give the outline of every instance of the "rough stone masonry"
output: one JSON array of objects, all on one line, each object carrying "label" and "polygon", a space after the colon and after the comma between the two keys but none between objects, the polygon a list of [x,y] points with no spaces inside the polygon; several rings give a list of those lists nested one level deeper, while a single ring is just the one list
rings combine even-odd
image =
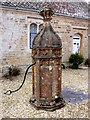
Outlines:
[{"label": "rough stone masonry", "polygon": [[[38,10],[36,9],[39,3],[34,5],[32,5],[36,8],[32,8],[31,4],[27,3],[30,4],[26,7],[27,4],[15,2],[17,3],[16,5],[12,2],[1,2],[0,5],[0,15],[2,16],[0,19],[1,27],[0,31],[1,33],[0,52],[1,50],[0,65],[0,71],[1,71],[3,67],[3,71],[5,70],[7,66],[15,65],[20,66],[22,67],[20,68],[26,68],[27,65],[31,64],[32,49],[29,48],[30,34],[30,26],[33,22],[34,23],[37,25],[37,32],[39,32],[39,25],[43,23],[43,21],[41,17],[37,14]],[[67,62],[70,55],[71,55],[73,47],[73,36],[77,34],[79,34],[81,38],[80,43],[80,53],[84,55],[85,58],[89,57],[88,56],[88,38],[87,33],[88,21],[86,16],[85,7],[82,7],[84,3],[82,5],[81,3],[77,5],[76,3],[75,5],[69,4],[64,4],[66,3],[58,4],[58,3],[53,6],[56,10],[56,14],[54,15],[52,20],[51,23],[54,29],[60,37],[62,39],[62,43],[63,49],[62,48],[63,58],[63,62]],[[74,8],[76,7],[77,9]]]}]

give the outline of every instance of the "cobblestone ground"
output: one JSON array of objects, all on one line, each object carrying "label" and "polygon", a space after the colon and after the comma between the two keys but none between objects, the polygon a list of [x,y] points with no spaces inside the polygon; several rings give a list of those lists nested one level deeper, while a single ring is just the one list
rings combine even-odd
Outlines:
[{"label": "cobblestone ground", "polygon": [[[32,84],[31,73],[27,75],[27,78],[23,87],[17,92],[10,95],[6,95],[2,94],[2,96],[0,100],[0,103],[3,103],[1,104],[0,105],[0,117],[3,118],[1,117],[18,118],[16,117],[21,118],[88,118],[88,93],[88,69],[86,70],[81,70],[83,69],[76,70],[66,69],[62,71],[62,93],[66,101],[66,105],[65,107],[52,112],[50,112],[42,110],[37,110],[29,104],[29,100],[32,95]],[[2,78],[0,81],[1,88],[0,89],[0,93],[2,93],[9,89],[13,89],[11,90],[18,88],[22,81],[23,77],[23,75],[16,77],[11,80]]]}]

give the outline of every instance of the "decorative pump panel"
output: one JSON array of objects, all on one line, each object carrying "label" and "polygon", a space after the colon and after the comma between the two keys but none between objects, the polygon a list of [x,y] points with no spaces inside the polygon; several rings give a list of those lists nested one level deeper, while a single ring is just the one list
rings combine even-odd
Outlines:
[{"label": "decorative pump panel", "polygon": [[62,45],[60,37],[55,33],[50,23],[51,17],[54,13],[51,8],[47,7],[44,8],[44,9],[40,11],[40,14],[43,18],[44,24],[43,22],[43,27],[39,33],[36,36],[33,41],[32,50],[32,54],[33,62],[37,62],[36,63],[33,67],[32,72],[33,70],[33,94],[31,100],[30,98],[30,103],[35,107],[38,109],[53,110],[63,107],[65,105],[65,101],[64,101],[62,96],[61,93],[61,68],[62,50]]}]

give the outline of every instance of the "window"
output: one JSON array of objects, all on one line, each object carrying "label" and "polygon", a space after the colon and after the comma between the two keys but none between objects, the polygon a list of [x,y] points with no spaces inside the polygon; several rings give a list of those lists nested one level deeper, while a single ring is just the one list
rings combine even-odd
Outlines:
[{"label": "window", "polygon": [[43,25],[41,23],[39,26],[39,31],[42,29]]},{"label": "window", "polygon": [[37,33],[37,32],[41,30],[43,26],[43,24],[38,25],[34,23],[32,23],[31,25],[30,23],[29,29],[30,33],[29,31],[29,45],[28,45],[30,50],[31,48],[32,50],[32,44],[33,40]]},{"label": "window", "polygon": [[33,22],[30,26],[30,48],[32,48],[32,44],[33,40],[37,33],[37,25],[34,23]]}]

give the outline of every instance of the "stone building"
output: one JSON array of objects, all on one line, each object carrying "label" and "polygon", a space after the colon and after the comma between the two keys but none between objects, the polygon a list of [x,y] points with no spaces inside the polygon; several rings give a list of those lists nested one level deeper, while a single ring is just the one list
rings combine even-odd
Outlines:
[{"label": "stone building", "polygon": [[[1,53],[0,62],[1,66],[0,67],[6,68],[7,66],[14,65],[18,65],[22,67],[22,68],[32,63],[32,58],[31,60],[32,52],[32,41],[35,36],[40,30],[42,27],[43,21],[41,17],[38,13],[43,3],[23,2],[0,2],[0,11],[1,19],[0,17],[1,30],[0,28],[1,36],[0,49]],[[63,51],[62,50],[63,57],[62,62],[68,62],[69,56],[73,53],[78,52],[82,54],[86,59],[88,56],[88,38],[87,34],[88,24],[88,12],[87,3],[83,2],[74,3],[76,2],[71,3],[63,2],[64,3],[53,2],[51,3],[49,3],[54,11],[55,13],[52,18],[52,19],[51,23],[54,29],[60,37],[62,41]]]}]

